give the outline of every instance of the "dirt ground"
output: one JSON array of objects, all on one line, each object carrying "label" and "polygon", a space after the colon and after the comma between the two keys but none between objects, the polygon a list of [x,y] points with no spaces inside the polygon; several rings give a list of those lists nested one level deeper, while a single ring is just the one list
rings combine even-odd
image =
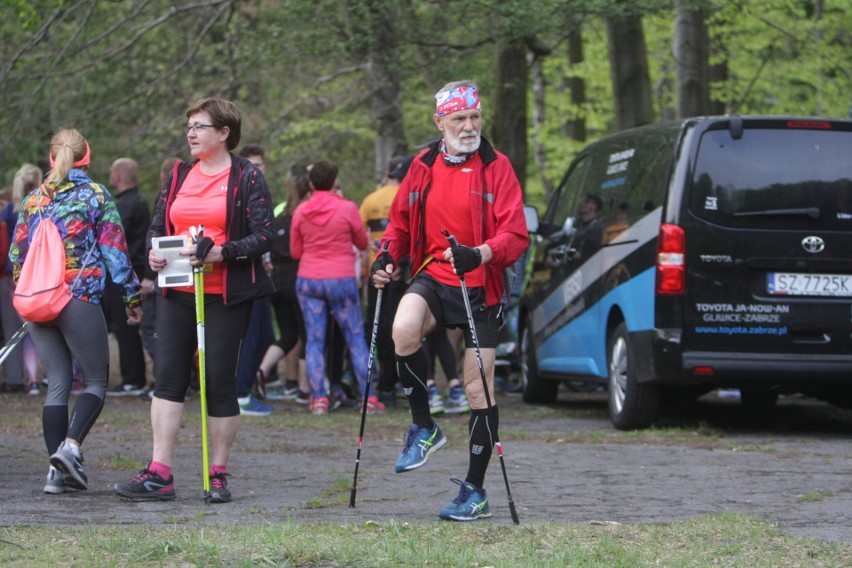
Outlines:
[{"label": "dirt ground", "polygon": [[[498,394],[505,465],[521,524],[546,521],[569,522],[666,523],[721,511],[738,512],[777,524],[790,534],[852,544],[852,414],[809,399],[783,398],[771,415],[750,416],[739,403],[710,396],[669,410],[659,428],[639,434],[616,432],[607,421],[605,393],[575,394],[562,387],[559,403],[544,407],[525,405],[517,395]],[[83,447],[90,490],[56,497],[41,492],[47,465],[40,424],[40,400],[24,395],[1,395],[0,400],[0,522],[4,525],[148,525],[282,522],[292,519],[302,522],[435,521],[440,508],[455,496],[457,488],[448,478],[465,476],[467,460],[467,415],[438,417],[451,442],[418,471],[401,474],[392,473],[408,415],[404,404],[381,417],[368,416],[355,509],[348,506],[360,413],[349,410],[315,418],[294,402],[273,402],[272,417],[244,417],[231,460],[233,503],[207,506],[202,499],[200,421],[198,400],[190,400],[174,463],[177,497],[173,502],[133,503],[114,496],[112,485],[130,478],[149,457],[148,403],[136,398],[108,398],[104,413]],[[511,525],[505,486],[496,454],[486,480],[494,515],[489,524]]]}]

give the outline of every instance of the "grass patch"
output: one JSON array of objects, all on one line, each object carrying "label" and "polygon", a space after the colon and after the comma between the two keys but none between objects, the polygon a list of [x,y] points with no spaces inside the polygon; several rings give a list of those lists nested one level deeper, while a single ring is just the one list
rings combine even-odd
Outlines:
[{"label": "grass patch", "polygon": [[281,524],[187,526],[177,523],[168,527],[92,527],[32,528],[18,526],[0,529],[0,550],[5,566],[18,567],[37,565],[114,566],[297,566],[411,566],[518,567],[707,566],[794,566],[823,567],[847,565],[852,547],[786,535],[778,527],[737,514],[721,513],[667,525],[572,524],[532,523],[514,527],[496,526],[486,522],[468,524],[379,522],[372,521],[356,524],[308,524],[289,521]]},{"label": "grass patch", "polygon": [[328,487],[324,488],[305,505],[305,509],[316,509],[348,503],[351,490],[352,482],[351,478],[339,477]]},{"label": "grass patch", "polygon": [[109,467],[116,469],[126,469],[131,470],[139,467],[139,461],[136,459],[121,455],[122,454],[115,454],[109,461]]},{"label": "grass patch", "polygon": [[798,501],[803,502],[819,502],[833,495],[833,493],[815,490],[813,491],[807,492],[797,496]]}]

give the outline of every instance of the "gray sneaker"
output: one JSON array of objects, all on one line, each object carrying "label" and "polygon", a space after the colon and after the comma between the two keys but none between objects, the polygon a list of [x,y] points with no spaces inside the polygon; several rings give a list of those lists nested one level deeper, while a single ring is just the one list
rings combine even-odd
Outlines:
[{"label": "gray sneaker", "polygon": [[294,381],[287,381],[284,383],[279,383],[279,386],[274,387],[267,386],[266,398],[272,400],[295,400],[298,394],[299,394],[298,383]]},{"label": "gray sneaker", "polygon": [[57,450],[50,458],[50,463],[57,469],[64,474],[66,486],[76,489],[86,490],[88,487],[87,477],[83,469],[83,459],[82,455],[76,456],[71,450],[67,449],[68,443],[62,442]]},{"label": "gray sneaker", "polygon": [[47,494],[60,494],[76,490],[76,488],[67,486],[65,483],[65,477],[63,473],[54,467],[51,466],[47,475],[46,482],[43,491]]}]

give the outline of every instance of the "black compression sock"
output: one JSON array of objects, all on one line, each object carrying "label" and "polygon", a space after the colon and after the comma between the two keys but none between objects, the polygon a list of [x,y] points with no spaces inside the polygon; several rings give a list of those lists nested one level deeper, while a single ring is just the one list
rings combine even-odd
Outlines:
[{"label": "black compression sock", "polygon": [[426,376],[428,368],[428,362],[422,347],[412,354],[407,356],[396,355],[396,368],[401,383],[405,389],[409,403],[413,422],[422,428],[433,428],[433,423],[431,417],[428,398],[428,390],[426,384]]},{"label": "black compression sock", "polygon": [[68,406],[44,406],[42,411],[43,433],[48,453],[48,455],[53,455],[57,450],[60,444],[64,441],[67,436],[68,420]]},{"label": "black compression sock", "polygon": [[478,409],[472,410],[469,422],[469,430],[470,434],[469,445],[470,452],[469,469],[467,474],[466,481],[482,488],[484,483],[484,479],[493,450],[494,441],[498,436],[499,414],[496,405],[488,409]]}]

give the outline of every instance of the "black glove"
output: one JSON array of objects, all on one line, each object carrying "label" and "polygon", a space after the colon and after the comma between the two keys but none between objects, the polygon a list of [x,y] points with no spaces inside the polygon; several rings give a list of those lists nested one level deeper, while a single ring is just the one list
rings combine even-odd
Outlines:
[{"label": "black glove", "polygon": [[209,237],[203,236],[197,240],[195,256],[199,260],[204,261],[207,256],[210,252],[214,245],[214,241]]},{"label": "black glove", "polygon": [[371,267],[371,276],[375,275],[379,270],[386,270],[387,265],[391,265],[393,269],[396,265],[395,261],[387,251],[383,251],[377,255],[376,259]]},{"label": "black glove", "polygon": [[456,274],[461,277],[465,274],[474,270],[481,265],[482,261],[481,253],[479,248],[473,248],[462,245],[451,247],[453,257],[453,264]]}]

